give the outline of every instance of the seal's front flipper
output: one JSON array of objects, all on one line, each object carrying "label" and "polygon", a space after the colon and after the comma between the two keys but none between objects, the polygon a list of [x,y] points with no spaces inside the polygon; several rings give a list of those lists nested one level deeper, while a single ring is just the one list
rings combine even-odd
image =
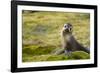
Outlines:
[{"label": "seal's front flipper", "polygon": [[64,51],[65,55],[70,56],[71,56],[72,52],[73,51],[66,50]]}]

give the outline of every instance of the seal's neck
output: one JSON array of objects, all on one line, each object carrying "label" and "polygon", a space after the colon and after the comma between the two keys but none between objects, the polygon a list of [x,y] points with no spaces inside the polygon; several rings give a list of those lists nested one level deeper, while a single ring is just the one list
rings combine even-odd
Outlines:
[{"label": "seal's neck", "polygon": [[68,40],[66,41],[70,40],[71,36],[72,38],[72,33],[67,33],[62,36],[64,39],[63,40],[65,41]]}]

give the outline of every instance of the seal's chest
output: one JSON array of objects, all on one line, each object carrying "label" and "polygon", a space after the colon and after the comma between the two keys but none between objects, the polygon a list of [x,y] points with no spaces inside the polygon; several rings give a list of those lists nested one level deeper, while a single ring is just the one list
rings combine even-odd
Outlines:
[{"label": "seal's chest", "polygon": [[71,41],[71,35],[66,35],[65,38],[66,41]]}]

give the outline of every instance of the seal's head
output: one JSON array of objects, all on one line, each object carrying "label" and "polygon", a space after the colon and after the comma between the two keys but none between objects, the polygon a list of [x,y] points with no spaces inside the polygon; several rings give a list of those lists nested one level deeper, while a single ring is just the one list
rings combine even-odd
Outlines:
[{"label": "seal's head", "polygon": [[72,25],[70,23],[66,23],[65,25],[64,23],[63,30],[64,31],[69,33],[72,32]]}]

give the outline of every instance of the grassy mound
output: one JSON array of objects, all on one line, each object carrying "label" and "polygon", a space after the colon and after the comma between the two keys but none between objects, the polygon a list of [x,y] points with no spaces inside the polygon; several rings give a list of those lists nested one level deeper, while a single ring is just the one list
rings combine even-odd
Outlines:
[{"label": "grassy mound", "polygon": [[90,57],[90,55],[88,53],[81,51],[72,52],[70,56],[68,56],[64,54],[58,55],[50,54],[54,48],[52,46],[52,50],[49,46],[49,48],[45,47],[47,48],[33,46],[29,47],[31,46],[28,47],[27,45],[27,47],[23,49],[23,62],[33,62],[46,61],[53,61],[66,60],[77,60],[81,59],[79,60],[84,59],[89,59]]},{"label": "grassy mound", "polygon": [[67,56],[63,55],[41,55],[39,56],[35,56],[25,57],[23,58],[23,62],[33,62],[46,61],[54,61],[63,60],[67,60],[69,58]]},{"label": "grassy mound", "polygon": [[78,59],[89,59],[90,57],[91,56],[87,53],[82,51],[75,51],[77,52],[72,52],[71,57],[70,55],[69,59],[75,59],[73,60]]}]

